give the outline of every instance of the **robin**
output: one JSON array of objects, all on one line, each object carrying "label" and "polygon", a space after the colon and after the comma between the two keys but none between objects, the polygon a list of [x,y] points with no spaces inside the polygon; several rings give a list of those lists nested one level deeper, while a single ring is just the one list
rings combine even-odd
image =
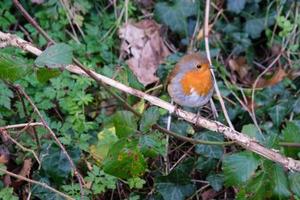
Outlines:
[{"label": "robin", "polygon": [[182,57],[170,74],[168,78],[168,92],[174,102],[182,106],[193,107],[200,107],[206,104],[210,99],[213,93],[214,84],[212,75],[210,71],[210,65],[207,59],[198,53],[192,53]]}]

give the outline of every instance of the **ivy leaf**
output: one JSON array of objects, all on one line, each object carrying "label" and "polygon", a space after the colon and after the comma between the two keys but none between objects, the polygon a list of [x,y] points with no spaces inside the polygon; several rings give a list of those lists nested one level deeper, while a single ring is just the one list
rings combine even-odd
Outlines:
[{"label": "ivy leaf", "polygon": [[29,71],[29,69],[26,65],[22,63],[20,59],[5,53],[0,53],[0,79],[11,81],[15,81],[19,79],[24,77]]},{"label": "ivy leaf", "polygon": [[274,124],[274,125],[278,127],[282,122],[284,118],[288,112],[289,110],[289,106],[287,101],[283,101],[285,102],[281,102],[276,105],[275,105],[269,109],[268,108],[268,113],[272,120]]},{"label": "ivy leaf", "polygon": [[271,176],[274,183],[274,185],[273,189],[274,193],[280,197],[284,197],[286,198],[290,196],[291,194],[289,190],[288,185],[287,177],[282,167],[277,164],[274,164],[275,166],[271,168],[272,172],[272,176]]},{"label": "ivy leaf", "polygon": [[59,44],[55,44],[47,48],[43,51],[41,55],[40,55],[36,58],[35,63],[36,65],[42,67],[46,66],[50,68],[56,68],[63,67],[67,65],[72,63],[72,59],[73,55],[72,53],[72,49],[69,45],[62,43],[57,43]]},{"label": "ivy leaf", "polygon": [[[72,172],[72,168],[65,154],[57,145],[52,143],[53,144],[43,145],[41,155],[43,155],[42,166],[43,171],[50,177],[56,181],[56,182],[60,183],[66,179],[71,173]],[[78,148],[73,148],[68,150],[68,152],[71,157],[75,163],[79,160],[80,156],[80,152]]]},{"label": "ivy leaf", "polygon": [[158,20],[162,22],[168,26],[172,31],[185,35],[187,35],[188,26],[187,19],[188,17],[193,16],[197,16],[197,11],[199,10],[199,6],[197,2],[198,1],[188,0],[175,0],[174,3],[160,2],[156,3],[154,11],[155,16],[159,19]]},{"label": "ivy leaf", "polygon": [[183,200],[190,195],[195,191],[195,187],[194,186],[190,181],[190,179],[179,172],[170,172],[172,173],[167,176],[159,177],[157,177],[155,186],[156,186],[157,191],[163,196],[164,200]]},{"label": "ivy leaf", "polygon": [[[256,18],[258,19],[253,19],[247,20],[244,26],[244,30],[249,34],[252,39],[256,39],[256,38],[260,37],[260,36],[262,32],[265,28],[264,23],[264,19],[262,18]],[[239,0],[240,1],[235,1],[237,2],[241,1]]]},{"label": "ivy leaf", "polygon": [[44,83],[45,83],[52,78],[56,77],[62,73],[58,70],[60,69],[55,69],[43,68],[39,68],[36,73],[37,79],[39,82]]},{"label": "ivy leaf", "polygon": [[237,153],[225,156],[223,159],[223,169],[225,177],[225,182],[227,186],[231,186],[241,184],[246,182],[255,172],[260,162],[260,160],[250,152],[245,151],[243,152]]},{"label": "ivy leaf", "polygon": [[[223,153],[223,147],[219,145],[211,145],[197,144],[196,147],[195,152],[198,154],[200,154],[210,158],[215,158],[219,159],[222,157]],[[207,131],[205,132],[200,134],[196,136],[197,139],[209,141],[217,141],[221,142],[225,140],[224,139],[223,136],[215,132]]]},{"label": "ivy leaf", "polygon": [[300,173],[298,172],[290,172],[288,177],[291,190],[298,196],[300,196]]},{"label": "ivy leaf", "polygon": [[0,82],[0,106],[2,106],[8,109],[11,109],[11,98],[14,96],[12,91],[9,89],[7,85],[5,85],[1,80]]},{"label": "ivy leaf", "polygon": [[137,122],[133,114],[134,113],[132,113],[128,111],[119,111],[114,115],[113,119],[113,123],[116,130],[116,133],[119,138],[128,137],[128,136],[133,134],[137,129]]},{"label": "ivy leaf", "polygon": [[144,132],[149,131],[154,124],[156,123],[160,116],[159,111],[157,107],[150,107],[150,108],[146,110],[142,117],[140,124],[140,130]]},{"label": "ivy leaf", "polygon": [[191,135],[193,135],[195,132],[192,126],[188,123],[184,121],[177,121],[179,120],[175,121],[174,119],[174,123],[172,120],[171,129],[171,130],[181,135],[186,136],[190,134]]},{"label": "ivy leaf", "polygon": [[209,173],[211,171],[215,169],[218,163],[218,160],[216,159],[211,158],[199,157],[197,161],[196,162],[196,169],[200,171],[201,171],[201,173],[205,174],[205,175]]},{"label": "ivy leaf", "polygon": [[264,138],[263,137],[257,128],[254,124],[246,124],[248,125],[244,125],[242,129],[242,133],[243,133],[253,138],[254,138],[261,143],[265,142],[264,141]]},{"label": "ivy leaf", "polygon": [[124,138],[120,140],[113,145],[111,147],[104,161],[103,166],[105,172],[112,175],[117,177],[126,179],[134,177],[138,177],[143,175],[146,169],[146,162],[143,156],[138,147],[138,142],[139,141],[135,140],[130,141]]},{"label": "ivy leaf", "polygon": [[[282,132],[283,134],[283,141],[286,142],[296,143],[300,143],[300,127],[293,122],[288,122]],[[298,157],[298,153],[300,152],[299,148],[292,147],[286,146],[285,145],[284,150],[285,155],[297,158]]]},{"label": "ivy leaf", "polygon": [[224,178],[222,175],[218,174],[211,174],[213,175],[209,175],[206,179],[215,191],[219,191],[221,190],[223,186]]},{"label": "ivy leaf", "polygon": [[150,134],[152,135],[144,135],[139,138],[139,144],[141,151],[142,152],[144,156],[154,158],[159,155],[164,155],[165,151],[165,141],[158,137],[154,134]]},{"label": "ivy leaf", "polygon": [[227,10],[228,10],[237,14],[239,13],[245,8],[246,0],[237,0],[239,1],[233,0],[227,0]]}]

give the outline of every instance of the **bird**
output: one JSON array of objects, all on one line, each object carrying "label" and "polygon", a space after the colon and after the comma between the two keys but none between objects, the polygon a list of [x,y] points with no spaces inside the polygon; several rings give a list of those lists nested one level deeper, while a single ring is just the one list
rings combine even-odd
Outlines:
[{"label": "bird", "polygon": [[203,56],[198,53],[192,53],[184,56],[180,59],[173,69],[169,75],[167,80],[168,84],[167,89],[170,96],[175,103],[182,106],[191,107],[201,107],[205,105],[211,98],[214,90],[214,83],[212,75],[210,70],[210,66],[209,62],[206,57]]}]

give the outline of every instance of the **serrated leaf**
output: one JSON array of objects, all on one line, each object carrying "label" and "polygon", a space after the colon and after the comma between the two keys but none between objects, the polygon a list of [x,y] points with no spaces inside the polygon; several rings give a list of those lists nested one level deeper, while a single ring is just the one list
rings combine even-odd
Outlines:
[{"label": "serrated leaf", "polygon": [[246,0],[227,0],[227,10],[228,10],[237,14],[239,13],[245,8]]},{"label": "serrated leaf", "polygon": [[264,141],[264,138],[263,137],[257,128],[254,124],[246,124],[248,125],[244,125],[242,129],[242,133],[243,133],[253,138],[254,138],[261,143],[265,142]]},{"label": "serrated leaf", "polygon": [[15,81],[23,77],[27,74],[29,70],[27,66],[23,63],[22,63],[20,59],[5,53],[0,53],[0,79],[5,80],[11,81]]},{"label": "serrated leaf", "polygon": [[206,179],[215,191],[219,191],[221,190],[223,186],[224,178],[222,175],[218,174],[211,174],[213,175],[209,175]]},{"label": "serrated leaf", "polygon": [[223,159],[223,169],[225,177],[225,182],[227,186],[229,186],[238,185],[246,182],[252,176],[253,176],[260,162],[260,160],[250,152],[245,151],[243,152],[237,153],[225,156]]},{"label": "serrated leaf", "polygon": [[149,131],[153,125],[157,122],[160,116],[159,111],[157,107],[150,107],[150,108],[146,110],[142,116],[142,118],[140,124],[140,130],[144,132]]},{"label": "serrated leaf", "polygon": [[300,196],[300,173],[298,172],[290,172],[288,177],[289,181],[289,184],[292,191],[298,196]]},{"label": "serrated leaf", "polygon": [[41,68],[39,68],[36,73],[37,79],[39,82],[44,83],[45,83],[52,78],[56,77],[61,74],[60,70],[58,69]]},{"label": "serrated leaf", "polygon": [[69,45],[62,43],[57,43],[59,44],[55,44],[47,48],[43,51],[41,55],[40,55],[36,58],[35,63],[36,65],[42,67],[46,66],[50,68],[56,68],[63,67],[67,65],[72,63],[72,59],[73,55],[72,53],[72,49]]},{"label": "serrated leaf", "polygon": [[138,177],[143,175],[146,169],[146,162],[143,156],[138,147],[138,141],[134,140],[128,140],[124,138],[120,140],[113,145],[111,147],[104,161],[103,166],[105,172],[112,175],[117,177],[126,179],[134,177]]},{"label": "serrated leaf", "polygon": [[272,178],[274,185],[273,189],[274,193],[280,197],[289,197],[291,194],[289,190],[288,185],[287,177],[282,167],[277,164],[273,164],[276,165],[271,169],[273,169],[272,176],[273,174]]},{"label": "serrated leaf", "polygon": [[172,3],[164,2],[159,2],[155,4],[154,14],[159,20],[168,26],[172,31],[186,35],[187,35],[188,26],[187,19],[188,17],[193,16],[197,16],[197,12],[199,11],[199,7],[197,1],[189,0],[177,0]]},{"label": "serrated leaf", "polygon": [[[219,159],[222,157],[223,153],[223,147],[219,145],[211,145],[197,144],[195,150],[196,153],[211,158],[215,158]],[[198,139],[208,141],[216,141],[220,142],[224,141],[224,140],[223,136],[215,132],[207,131],[205,132],[200,134],[195,137]]]},{"label": "serrated leaf", "polygon": [[128,137],[128,136],[134,134],[137,129],[137,122],[134,115],[131,112],[127,111],[118,111],[113,117],[113,123],[116,130],[116,133],[119,138]]},{"label": "serrated leaf", "polygon": [[[259,18],[257,19],[253,19],[247,20],[244,26],[244,28],[245,32],[249,34],[252,39],[256,39],[256,38],[260,37],[260,36],[262,32],[265,28],[264,24],[264,20],[263,18]],[[237,2],[241,1],[239,0],[240,1],[235,1]]]},{"label": "serrated leaf", "polygon": [[[297,125],[292,121],[290,122],[288,122],[282,132],[283,134],[283,141],[286,142],[296,143],[300,143],[300,127]],[[284,146],[284,151],[285,155],[297,158],[300,151],[300,149],[298,148],[286,146]]]}]

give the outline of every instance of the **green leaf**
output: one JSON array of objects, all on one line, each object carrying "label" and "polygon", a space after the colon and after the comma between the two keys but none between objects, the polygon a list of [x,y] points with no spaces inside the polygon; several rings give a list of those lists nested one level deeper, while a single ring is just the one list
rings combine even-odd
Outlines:
[{"label": "green leaf", "polygon": [[[40,198],[38,199],[56,200],[65,200],[65,198],[56,193],[51,191],[46,188],[39,185],[34,184],[31,191],[33,196],[36,197]],[[42,183],[46,184],[50,186],[51,185],[50,182],[49,178],[45,177],[40,177],[33,179],[36,180]]]},{"label": "green leaf", "polygon": [[56,68],[63,67],[67,65],[72,63],[72,59],[73,55],[72,53],[72,49],[69,45],[62,43],[58,43],[60,44],[55,44],[49,47],[45,50],[43,51],[41,55],[40,55],[36,58],[35,63],[36,65],[41,67],[46,66],[52,68]]},{"label": "green leaf", "polygon": [[193,135],[195,132],[193,128],[190,124],[186,122],[181,120],[182,121],[177,120],[173,119],[175,120],[172,120],[171,127],[170,126],[171,131],[176,132],[178,134],[185,136],[189,135]]},{"label": "green leaf", "polygon": [[140,124],[140,129],[142,132],[146,132],[150,130],[152,126],[153,125],[157,122],[160,116],[159,111],[160,110],[156,107],[151,107],[145,111],[142,117]]},{"label": "green leaf", "polygon": [[172,2],[174,3],[163,2],[159,2],[155,4],[154,14],[158,19],[160,21],[167,25],[172,31],[185,35],[187,35],[188,26],[187,19],[188,17],[193,16],[197,16],[197,12],[199,11],[199,6],[197,2],[198,1],[188,0],[176,0]]},{"label": "green leaf", "polygon": [[0,53],[0,79],[5,80],[11,81],[15,81],[19,79],[24,77],[29,71],[28,67],[18,58],[5,53]]},{"label": "green leaf", "polygon": [[287,177],[282,167],[277,164],[274,164],[274,167],[270,169],[273,170],[272,173],[273,176],[271,176],[274,183],[273,190],[274,193],[280,197],[289,197],[291,194],[289,190],[288,185]]},{"label": "green leaf", "polygon": [[252,138],[254,138],[261,143],[265,142],[264,141],[264,139],[262,135],[254,124],[246,124],[248,125],[244,125],[242,129],[242,133],[246,134],[247,135]]},{"label": "green leaf", "polygon": [[[211,145],[197,144],[195,150],[196,153],[207,157],[220,159],[222,157],[223,153],[223,147],[219,145]],[[215,132],[207,131],[205,132],[200,134],[196,136],[197,139],[209,141],[216,141],[220,142],[224,141],[224,139],[222,135]]]},{"label": "green leaf", "polygon": [[216,167],[218,163],[217,159],[201,157],[200,156],[196,162],[196,169],[200,171],[202,172],[200,173],[207,174],[211,171],[213,171]]},{"label": "green leaf", "polygon": [[102,162],[106,157],[109,150],[112,145],[118,141],[118,137],[116,136],[115,129],[114,127],[104,127],[104,129],[100,132],[98,134],[98,141],[95,145],[91,145],[90,148],[90,152],[93,158],[99,162]]},{"label": "green leaf", "polygon": [[[246,21],[244,28],[245,32],[247,32],[250,36],[252,39],[256,39],[256,38],[260,37],[260,36],[262,32],[265,28],[264,23],[264,19],[262,18],[258,18],[256,19],[251,19]],[[240,1],[235,1],[238,2]]]},{"label": "green leaf", "polygon": [[[282,132],[283,134],[283,142],[300,143],[300,127],[297,125],[292,121],[290,122],[288,122]],[[295,147],[284,146],[284,151],[285,155],[293,157],[298,158],[298,154],[300,151],[300,149]]]},{"label": "green leaf", "polygon": [[[42,160],[42,166],[41,166],[44,172],[50,177],[56,181],[54,182],[60,183],[66,179],[71,173],[73,170],[68,159],[67,158],[65,154],[57,145],[52,143],[53,144],[45,144],[42,148],[41,155],[43,155]],[[80,157],[80,152],[77,148],[73,148],[71,149],[67,149],[68,153],[76,164]]]},{"label": "green leaf", "polygon": [[282,122],[284,118],[288,112],[289,110],[289,106],[287,101],[283,101],[285,102],[281,102],[276,105],[275,105],[269,109],[268,108],[268,113],[272,120],[274,124],[274,125],[278,127]]},{"label": "green leaf", "polygon": [[228,10],[237,14],[239,13],[245,8],[246,0],[227,0],[227,10]]},{"label": "green leaf", "polygon": [[0,82],[0,106],[2,106],[8,109],[11,109],[11,100],[13,96],[14,96],[12,91],[8,88],[8,86],[1,81]]},{"label": "green leaf", "polygon": [[7,188],[2,188],[0,191],[0,199],[7,200],[17,200],[19,199],[15,194],[14,196],[13,188],[9,187],[5,187]]},{"label": "green leaf", "polygon": [[288,177],[291,190],[298,196],[300,196],[300,173],[298,172],[290,172]]},{"label": "green leaf", "polygon": [[169,175],[165,176],[160,176],[155,179],[155,187],[159,193],[163,196],[164,200],[182,200],[186,199],[186,197],[190,196],[195,191],[195,187],[191,182],[190,178],[186,172],[185,174],[182,170],[178,170],[174,169]]},{"label": "green leaf", "polygon": [[45,83],[52,78],[56,77],[61,74],[60,70],[58,69],[41,68],[39,68],[36,73],[37,79],[39,82],[44,83]]},{"label": "green leaf", "polygon": [[145,180],[138,177],[136,177],[128,179],[128,184],[130,188],[130,189],[137,188],[135,189],[139,189],[143,188],[143,186],[146,182]]},{"label": "green leaf", "polygon": [[155,134],[150,134],[152,135],[144,135],[139,138],[139,144],[141,151],[142,152],[144,156],[154,158],[159,155],[164,155],[165,153],[165,140],[162,140],[161,137],[160,137]]},{"label": "green leaf", "polygon": [[135,117],[132,112],[126,111],[118,111],[113,117],[113,123],[115,127],[117,136],[120,138],[127,137],[130,135],[131,135],[136,132],[137,128],[137,122]]},{"label": "green leaf", "polygon": [[138,177],[143,175],[146,169],[146,162],[142,154],[139,150],[138,145],[138,141],[136,140],[128,140],[124,138],[120,140],[113,145],[111,147],[106,158],[105,158],[103,166],[105,172],[112,175],[117,177],[126,179],[134,177]]},{"label": "green leaf", "polygon": [[211,174],[213,175],[209,175],[206,179],[215,191],[219,191],[221,190],[223,186],[224,178],[222,175],[218,174]]},{"label": "green leaf", "polygon": [[225,156],[223,159],[223,169],[225,177],[225,182],[227,186],[239,185],[240,184],[244,183],[248,180],[255,174],[255,170],[256,170],[260,162],[260,160],[250,152],[245,151],[243,152],[237,153]]}]

